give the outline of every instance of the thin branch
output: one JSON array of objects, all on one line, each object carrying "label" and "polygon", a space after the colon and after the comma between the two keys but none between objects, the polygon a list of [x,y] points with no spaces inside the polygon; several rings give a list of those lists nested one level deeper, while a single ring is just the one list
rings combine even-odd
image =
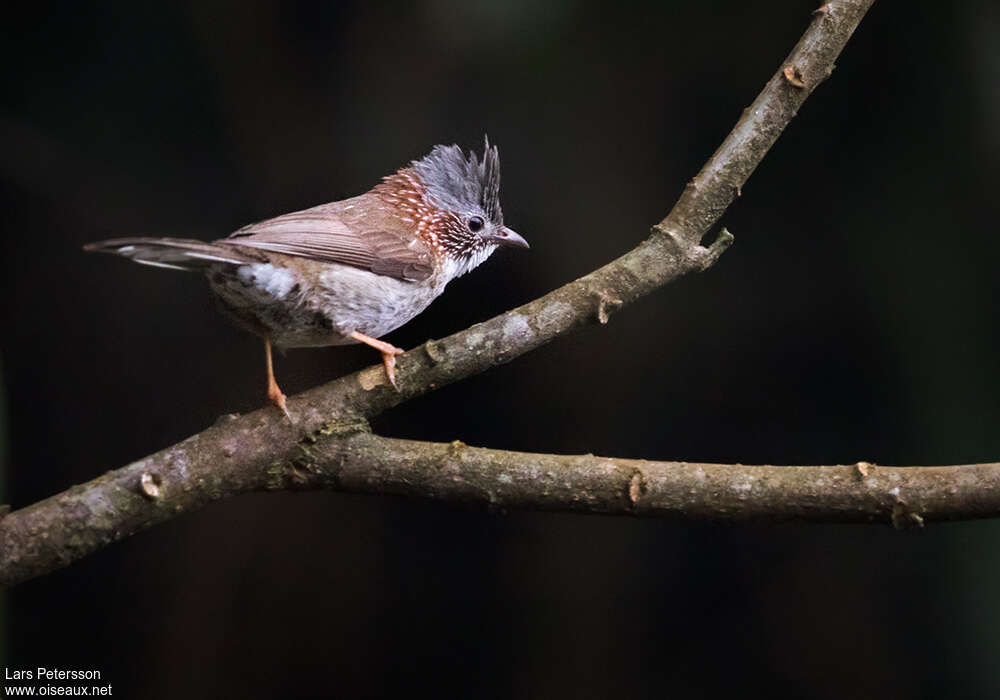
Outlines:
[{"label": "thin branch", "polygon": [[[832,72],[834,61],[874,0],[838,0],[823,5],[798,44],[711,159],[688,186],[671,212],[638,247],[611,263],[532,302],[439,341],[430,341],[398,358],[399,393],[387,385],[379,365],[305,392],[288,402],[298,428],[293,432],[278,412],[268,408],[243,416],[226,417],[213,427],[145,459],[13,513],[0,520],[0,582],[11,584],[58,568],[151,525],[214,500],[256,489],[296,486],[295,471],[302,472],[303,486],[381,490],[376,461],[370,461],[371,477],[346,485],[337,469],[311,483],[316,454],[335,454],[344,464],[352,463],[350,450],[367,440],[383,451],[384,463],[405,464],[414,444],[356,434],[367,430],[367,418],[422,394],[509,361],[583,325],[606,322],[616,311],[685,274],[708,269],[733,240],[724,229],[711,246],[699,245],[813,89]],[[439,498],[467,498],[461,476],[434,482],[423,494]],[[546,484],[535,483],[535,499],[510,500],[510,506],[571,507],[544,503]],[[646,503],[640,497],[629,511],[617,511],[609,504],[604,512],[635,512]],[[375,454],[358,453],[360,459],[375,460]],[[578,459],[550,456],[553,461]],[[620,486],[612,499],[622,499]],[[575,497],[567,491],[565,505]]]}]

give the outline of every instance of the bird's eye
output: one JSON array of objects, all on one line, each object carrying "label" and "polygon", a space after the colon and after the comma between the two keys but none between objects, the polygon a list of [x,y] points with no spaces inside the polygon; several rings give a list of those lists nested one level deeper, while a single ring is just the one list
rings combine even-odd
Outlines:
[{"label": "bird's eye", "polygon": [[485,225],[484,219],[478,216],[474,216],[469,219],[467,224],[470,231],[475,232],[479,232]]}]

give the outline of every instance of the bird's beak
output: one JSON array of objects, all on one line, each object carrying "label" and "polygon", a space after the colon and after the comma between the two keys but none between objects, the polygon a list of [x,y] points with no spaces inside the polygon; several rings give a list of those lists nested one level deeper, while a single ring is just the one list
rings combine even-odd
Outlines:
[{"label": "bird's beak", "polygon": [[493,239],[497,244],[502,246],[519,247],[529,249],[530,247],[527,241],[521,236],[509,228],[503,227],[493,235]]}]

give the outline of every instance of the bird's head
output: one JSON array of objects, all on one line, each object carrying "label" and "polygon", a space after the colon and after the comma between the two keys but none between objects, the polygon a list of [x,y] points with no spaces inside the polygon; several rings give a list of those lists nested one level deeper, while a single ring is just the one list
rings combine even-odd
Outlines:
[{"label": "bird's head", "polygon": [[410,166],[387,178],[384,184],[393,200],[407,209],[418,229],[418,235],[451,265],[453,276],[458,276],[474,268],[486,259],[500,246],[529,247],[524,238],[505,226],[499,199],[500,172],[498,150],[486,140],[482,161],[471,151],[467,157],[459,146],[435,146],[427,156],[412,162]]}]

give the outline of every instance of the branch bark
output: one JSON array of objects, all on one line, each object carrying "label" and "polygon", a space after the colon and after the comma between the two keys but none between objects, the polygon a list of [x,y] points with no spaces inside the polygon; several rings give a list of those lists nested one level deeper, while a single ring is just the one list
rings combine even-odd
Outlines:
[{"label": "branch bark", "polygon": [[[788,481],[803,468],[690,465],[513,453],[392,440],[367,434],[367,418],[429,391],[509,361],[583,325],[606,322],[617,310],[684,275],[708,269],[733,241],[725,230],[706,248],[700,244],[814,88],[832,73],[835,59],[874,0],[836,0],[820,7],[802,38],[711,159],[686,188],[675,206],[638,247],[603,267],[536,300],[439,341],[431,341],[397,358],[400,392],[387,385],[379,365],[305,392],[288,401],[298,429],[293,432],[276,411],[265,409],[242,416],[225,417],[213,427],[163,451],[4,517],[0,522],[0,582],[10,585],[58,568],[140,530],[211,501],[252,490],[283,488],[320,488],[407,493],[443,499],[493,502],[504,506],[705,517],[764,515],[770,502],[775,517],[814,515],[836,519],[870,519],[884,512],[862,496],[837,500],[834,492],[797,490],[802,501],[763,499],[763,485]],[[722,487],[698,491],[691,480],[701,478],[692,468],[714,476],[706,484],[736,474],[751,486],[729,499]],[[671,489],[696,489],[690,500],[671,494]],[[941,505],[936,512],[952,518],[960,512]],[[969,518],[997,510],[969,508]],[[831,499],[826,511],[818,506],[819,497]],[[924,496],[907,497],[923,505]]]},{"label": "branch bark", "polygon": [[260,454],[256,463],[248,464],[238,455],[240,435],[229,435],[213,449],[222,449],[218,461],[184,461],[174,448],[107,474],[9,516],[2,522],[4,542],[0,580],[9,585],[64,565],[102,545],[215,500],[250,491],[279,490],[327,490],[412,496],[494,507],[710,520],[766,521],[883,522],[898,528],[921,527],[927,522],[1000,516],[1000,463],[939,467],[884,467],[861,462],[844,466],[758,466],[646,461],[579,455],[570,456],[513,452],[471,447],[457,441],[444,444],[385,438],[368,433],[365,423],[332,426],[296,443],[291,454],[271,462]]},{"label": "branch bark", "polygon": [[899,529],[923,525],[927,521],[981,518],[1000,516],[1000,463],[942,467],[885,467],[862,462],[845,466],[758,466],[636,460],[580,455],[533,454],[471,447],[457,441],[446,444],[391,439],[362,432],[336,440],[317,441],[296,460],[268,472],[262,489],[329,489],[441,499],[498,507],[719,520],[802,520],[836,522],[885,522]]}]

